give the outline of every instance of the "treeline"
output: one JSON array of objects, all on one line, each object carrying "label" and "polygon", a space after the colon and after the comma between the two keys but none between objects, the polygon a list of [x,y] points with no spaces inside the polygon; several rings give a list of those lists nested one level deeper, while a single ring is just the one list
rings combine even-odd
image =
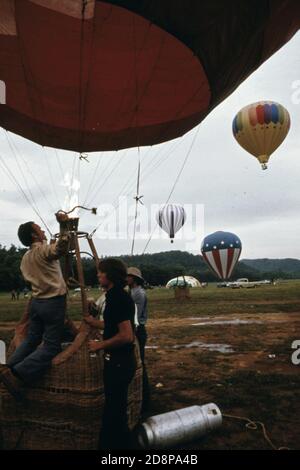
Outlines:
[{"label": "treeline", "polygon": [[[121,256],[127,265],[136,266],[140,268],[147,282],[153,285],[165,285],[171,278],[183,275],[190,275],[195,277],[201,282],[214,282],[218,281],[217,277],[211,271],[205,263],[200,255],[194,255],[188,252],[176,251],[169,251],[152,254],[148,254],[132,256]],[[247,266],[239,262],[234,272],[234,279],[241,277],[247,277],[252,280],[261,279],[261,273],[255,269]]]},{"label": "treeline", "polygon": [[14,289],[23,289],[25,286],[25,284],[20,271],[20,265],[21,259],[23,255],[26,251],[26,249],[21,249],[12,245],[9,249],[0,245],[0,291],[6,291]]},{"label": "treeline", "polygon": [[[216,277],[208,268],[200,255],[193,255],[187,252],[177,251],[171,251],[159,253],[130,256],[125,256],[119,257],[129,266],[135,266],[140,268],[146,281],[152,285],[165,285],[172,278],[183,274],[193,276],[202,282],[213,282],[218,281]],[[14,246],[7,248],[0,245],[0,291],[9,291],[13,289],[23,289],[25,284],[20,271],[20,265],[21,259],[26,250],[18,248]],[[275,266],[268,259],[264,265],[261,260],[255,260],[256,264],[251,262],[251,260],[245,260],[238,263],[233,278],[247,277],[251,280],[269,279],[276,278],[300,278],[300,269],[289,272],[282,270],[282,266],[288,269],[286,260],[279,260],[283,262],[276,265],[276,270],[272,271],[268,270],[264,270],[264,266]],[[83,265],[86,281],[86,285],[94,286],[98,284],[95,266],[92,258],[83,258]],[[76,277],[76,267],[74,263],[73,270],[74,277]]]}]

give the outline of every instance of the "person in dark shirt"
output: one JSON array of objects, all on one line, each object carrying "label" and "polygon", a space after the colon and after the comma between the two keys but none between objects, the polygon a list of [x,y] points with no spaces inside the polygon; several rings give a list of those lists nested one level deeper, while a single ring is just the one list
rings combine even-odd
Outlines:
[{"label": "person in dark shirt", "polygon": [[128,387],[134,376],[136,368],[136,362],[134,348],[134,322],[135,306],[131,297],[124,289],[126,283],[127,269],[124,263],[118,259],[107,258],[100,262],[98,276],[100,284],[106,291],[106,303],[103,315],[103,321],[98,320],[91,316],[86,318],[87,323],[95,327],[104,328],[103,341],[99,342],[93,340],[89,341],[89,349],[93,352],[100,350],[104,350],[104,367],[103,374],[105,401],[100,438],[100,449],[127,449],[132,447],[131,436],[128,426],[127,409]]}]

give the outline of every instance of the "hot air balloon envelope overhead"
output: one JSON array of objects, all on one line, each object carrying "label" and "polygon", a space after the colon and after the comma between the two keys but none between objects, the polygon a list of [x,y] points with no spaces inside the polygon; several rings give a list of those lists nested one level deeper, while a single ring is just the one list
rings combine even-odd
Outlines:
[{"label": "hot air balloon envelope overhead", "polygon": [[262,63],[290,39],[300,27],[300,1],[256,0],[224,2],[219,0],[204,2],[197,0],[167,0],[150,2],[146,0],[60,0],[0,0],[0,80],[5,84],[6,94],[0,105],[0,125],[6,129],[43,145],[82,152],[119,149],[160,143],[181,136],[202,121],[204,117]]},{"label": "hot air balloon envelope overhead", "polygon": [[281,145],[288,133],[290,128],[290,117],[288,112],[281,104],[270,101],[262,101],[247,106],[240,110],[238,114],[234,118],[232,127],[234,136],[238,143],[251,154],[258,159],[261,164],[263,169],[266,169],[268,161],[272,153]]},{"label": "hot air balloon envelope overhead", "polygon": [[218,231],[205,237],[201,246],[201,252],[204,260],[212,270],[220,279],[225,280],[230,278],[240,256],[242,248],[242,243],[238,236],[229,232]]},{"label": "hot air balloon envelope overhead", "polygon": [[157,216],[157,221],[160,227],[168,234],[171,239],[172,243],[176,233],[176,232],[181,229],[185,222],[186,218],[186,213],[184,207],[180,205],[176,204],[167,204],[158,211]]}]

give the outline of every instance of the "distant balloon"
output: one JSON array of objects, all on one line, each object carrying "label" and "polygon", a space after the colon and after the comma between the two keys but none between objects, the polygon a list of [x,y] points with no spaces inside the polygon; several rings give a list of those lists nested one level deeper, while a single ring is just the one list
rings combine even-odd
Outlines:
[{"label": "distant balloon", "polygon": [[159,210],[157,214],[157,221],[160,227],[168,234],[171,239],[171,243],[173,243],[173,240],[176,233],[184,225],[186,218],[186,213],[183,206],[175,204],[168,204]]},{"label": "distant balloon", "polygon": [[266,169],[268,161],[272,153],[281,145],[288,133],[290,128],[290,116],[288,111],[280,104],[270,101],[262,101],[247,106],[240,110],[234,119],[232,127],[234,136],[238,143],[247,151],[259,160],[263,169]]},{"label": "distant balloon", "polygon": [[201,246],[201,252],[204,260],[207,264],[220,279],[224,280],[229,279],[239,259],[242,248],[242,243],[238,236],[229,232],[218,231],[205,237]]}]

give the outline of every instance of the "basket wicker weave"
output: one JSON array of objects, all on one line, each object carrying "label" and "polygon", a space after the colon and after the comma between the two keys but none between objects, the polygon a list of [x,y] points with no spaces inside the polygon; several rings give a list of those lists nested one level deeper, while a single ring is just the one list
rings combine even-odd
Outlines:
[{"label": "basket wicker weave", "polygon": [[177,286],[174,291],[175,297],[175,298],[177,301],[181,301],[190,300],[190,291],[188,287],[186,286]]},{"label": "basket wicker weave", "polygon": [[[97,449],[99,433],[104,402],[104,396],[102,376],[103,362],[103,356],[100,352],[95,355],[90,354],[87,347],[88,333],[79,347],[62,362],[56,361],[42,379],[27,390],[25,403],[17,403],[1,384],[0,389],[0,428],[2,436],[2,445],[4,449],[51,450],[90,450]],[[129,388],[128,401],[128,416],[130,429],[134,427],[138,422],[140,414],[142,394],[142,367],[137,346],[135,348],[138,367],[134,378]]]}]

